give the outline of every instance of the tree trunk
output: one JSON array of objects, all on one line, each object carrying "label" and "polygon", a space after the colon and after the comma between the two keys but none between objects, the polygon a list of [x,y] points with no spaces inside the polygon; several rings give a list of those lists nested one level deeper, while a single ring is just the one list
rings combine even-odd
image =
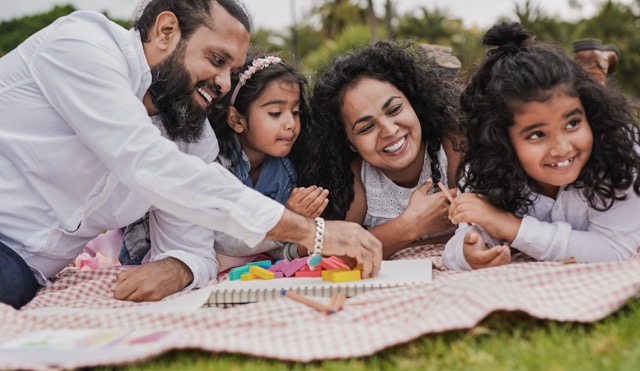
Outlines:
[{"label": "tree trunk", "polygon": [[387,40],[391,40],[393,35],[392,18],[393,17],[392,2],[391,0],[386,0],[385,9],[385,23],[387,35]]},{"label": "tree trunk", "polygon": [[371,29],[371,41],[374,42],[378,41],[378,20],[376,16],[374,7],[373,0],[368,0],[368,16],[369,22]]}]

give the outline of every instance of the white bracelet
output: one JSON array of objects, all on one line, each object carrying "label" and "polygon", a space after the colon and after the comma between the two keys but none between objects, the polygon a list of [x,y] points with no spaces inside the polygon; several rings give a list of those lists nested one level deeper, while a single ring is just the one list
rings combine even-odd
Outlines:
[{"label": "white bracelet", "polygon": [[320,263],[322,259],[322,252],[325,228],[324,219],[320,217],[315,218],[316,224],[316,230],[313,251],[308,259],[307,264],[311,270],[315,269]]}]

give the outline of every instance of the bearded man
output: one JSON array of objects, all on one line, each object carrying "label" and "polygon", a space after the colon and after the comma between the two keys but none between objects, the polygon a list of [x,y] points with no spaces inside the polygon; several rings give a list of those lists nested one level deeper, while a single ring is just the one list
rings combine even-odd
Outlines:
[{"label": "bearded man", "polygon": [[377,275],[381,258],[380,242],[358,225],[342,222],[314,221],[284,209],[282,205],[242,185],[238,179],[214,162],[218,146],[206,117],[230,88],[230,74],[239,72],[249,45],[250,19],[244,7],[236,0],[150,0],[130,31],[93,12],[77,12],[62,18],[37,33],[0,60],[0,274],[0,302],[20,308],[79,254],[86,243],[104,231],[124,227],[149,212],[153,243],[149,263],[125,271],[118,276],[114,289],[115,298],[134,301],[159,300],[177,291],[201,286],[217,276],[217,265],[212,248],[215,229],[254,245],[265,238],[298,243],[322,254],[351,256],[364,264],[365,275]]}]

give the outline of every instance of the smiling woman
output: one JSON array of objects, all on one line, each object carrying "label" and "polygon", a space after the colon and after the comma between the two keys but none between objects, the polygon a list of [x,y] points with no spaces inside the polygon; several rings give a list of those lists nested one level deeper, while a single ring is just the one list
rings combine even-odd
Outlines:
[{"label": "smiling woman", "polygon": [[329,69],[323,72],[315,86],[311,97],[312,123],[311,135],[304,147],[309,149],[300,177],[302,184],[316,184],[330,190],[331,198],[324,217],[349,220],[364,225],[383,243],[383,256],[389,257],[399,250],[416,242],[422,244],[446,241],[452,233],[452,226],[447,217],[447,199],[434,184],[439,181],[453,186],[459,154],[453,148],[457,131],[457,85],[454,77],[420,53],[417,45],[382,42],[336,58]]}]

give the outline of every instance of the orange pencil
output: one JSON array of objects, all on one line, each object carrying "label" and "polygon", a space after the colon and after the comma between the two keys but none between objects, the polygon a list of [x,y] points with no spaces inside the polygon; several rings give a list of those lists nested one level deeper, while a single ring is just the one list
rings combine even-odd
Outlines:
[{"label": "orange pencil", "polygon": [[287,289],[282,289],[281,294],[293,300],[306,305],[321,312],[328,314],[335,313],[331,308],[324,304],[320,303],[291,291],[285,290]]},{"label": "orange pencil", "polygon": [[443,184],[442,182],[438,182],[437,184],[441,190],[445,195],[451,204],[452,202],[453,204],[454,200],[449,191]]},{"label": "orange pencil", "polygon": [[330,309],[333,311],[337,312],[338,310],[338,295],[340,295],[336,292],[334,292],[331,297],[330,302]]},{"label": "orange pencil", "polygon": [[337,295],[336,304],[336,308],[335,306],[336,311],[339,311],[343,309],[346,303],[346,294],[344,293],[340,293]]}]

